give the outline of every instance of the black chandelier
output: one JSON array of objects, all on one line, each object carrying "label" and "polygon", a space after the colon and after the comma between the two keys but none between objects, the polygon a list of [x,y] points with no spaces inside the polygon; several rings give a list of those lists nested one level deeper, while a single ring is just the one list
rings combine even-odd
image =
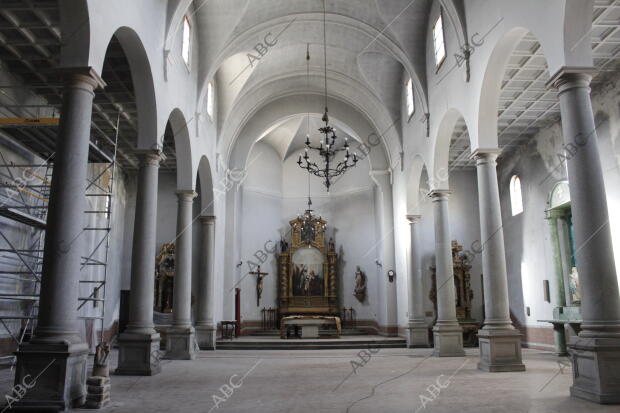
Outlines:
[{"label": "black chandelier", "polygon": [[[307,134],[305,145],[305,152],[302,158],[301,154],[297,162],[300,167],[307,170],[311,174],[324,179],[324,184],[328,193],[332,183],[332,179],[343,174],[350,168],[355,166],[358,161],[356,154],[350,155],[349,146],[346,136],[344,139],[344,145],[340,148],[336,148],[337,144],[337,138],[336,131],[329,123],[327,100],[327,63],[326,40],[326,18],[325,1],[323,1],[324,62],[325,96],[325,109],[322,120],[326,125],[318,129],[320,133],[324,135],[320,142],[320,146],[312,146],[310,140],[310,136]],[[318,151],[319,155],[323,160],[324,165],[320,167],[314,162],[310,162],[309,150]],[[340,152],[344,152],[344,156],[342,160],[336,164],[336,157]],[[307,74],[309,77],[309,45],[306,56],[307,66]]]}]

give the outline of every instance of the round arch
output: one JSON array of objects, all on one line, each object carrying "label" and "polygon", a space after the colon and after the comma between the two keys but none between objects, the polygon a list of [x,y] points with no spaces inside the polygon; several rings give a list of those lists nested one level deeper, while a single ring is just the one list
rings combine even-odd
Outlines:
[{"label": "round arch", "polygon": [[137,122],[138,128],[138,138],[137,147],[140,149],[152,149],[158,144],[157,135],[157,102],[152,70],[150,62],[143,44],[137,33],[131,28],[125,26],[117,29],[110,38],[108,45],[114,35],[117,38],[128,60],[135,94],[136,105],[138,116]]},{"label": "round arch", "polygon": [[[439,124],[435,138],[433,139],[434,145],[432,152],[433,161],[432,165],[429,169],[429,185],[430,189],[449,189],[449,154],[452,135],[460,118],[465,119],[461,112],[455,108],[451,108],[445,112]],[[465,121],[467,130],[470,130],[466,119]]]},{"label": "round arch", "polygon": [[214,199],[214,192],[213,177],[209,160],[208,160],[207,156],[203,155],[198,165],[198,175],[200,183],[200,189],[201,209],[201,215],[215,215]]},{"label": "round arch", "polygon": [[[190,135],[186,118],[180,109],[174,108],[168,117],[174,140],[174,144],[177,161],[177,190],[193,190],[195,187],[195,178],[190,140]],[[163,143],[163,136],[158,140],[157,144],[161,146]]]},{"label": "round arch", "polygon": [[412,160],[407,182],[407,194],[406,198],[407,206],[407,214],[412,215],[419,214],[422,197],[426,196],[429,188],[423,187],[422,180],[425,175],[428,179],[428,169],[426,163],[421,155],[417,154]]},{"label": "round arch", "polygon": [[[322,96],[314,94],[304,99],[304,96],[285,96],[275,100],[257,110],[247,122],[240,126],[239,132],[235,134],[236,138],[232,140],[227,159],[228,169],[244,169],[253,145],[264,133],[285,120],[295,116],[306,115],[309,107],[322,107],[324,102]],[[367,157],[373,169],[387,169],[389,164],[383,144],[371,123],[360,113],[352,108],[347,104],[339,100],[330,99],[329,104],[332,114],[331,119],[339,124],[341,129],[352,131],[351,137],[368,145],[368,141],[379,142],[376,146],[382,150],[377,150],[371,147]],[[319,112],[311,111],[311,114],[320,115]],[[338,113],[338,117],[333,116],[333,113]]]}]

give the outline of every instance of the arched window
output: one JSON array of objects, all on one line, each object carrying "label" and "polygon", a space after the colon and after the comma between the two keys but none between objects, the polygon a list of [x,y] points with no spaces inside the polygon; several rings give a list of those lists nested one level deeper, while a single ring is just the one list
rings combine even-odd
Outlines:
[{"label": "arched window", "polygon": [[213,83],[209,82],[207,86],[207,113],[209,117],[213,120],[214,110],[214,96]]},{"label": "arched window", "polygon": [[432,33],[433,33],[434,53],[436,68],[438,68],[443,62],[446,56],[446,50],[445,46],[443,26],[442,17],[442,12],[441,9],[439,15],[433,26]]},{"label": "arched window", "polygon": [[511,178],[510,185],[510,193],[511,207],[512,215],[515,216],[523,212],[522,192],[520,179],[516,174]]},{"label": "arched window", "polygon": [[184,61],[188,68],[190,67],[191,43],[191,26],[188,17],[184,15],[183,21],[182,44],[182,57]]},{"label": "arched window", "polygon": [[407,83],[406,86],[406,98],[407,114],[409,117],[413,114],[415,109],[413,92],[412,79],[410,78]]}]

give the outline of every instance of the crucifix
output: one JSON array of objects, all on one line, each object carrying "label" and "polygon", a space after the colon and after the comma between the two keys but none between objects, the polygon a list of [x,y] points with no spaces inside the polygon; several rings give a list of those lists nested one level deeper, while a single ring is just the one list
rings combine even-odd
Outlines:
[{"label": "crucifix", "polygon": [[265,272],[261,272],[260,266],[259,264],[256,271],[252,271],[248,273],[257,276],[256,283],[257,302],[257,306],[259,306],[259,304],[263,289],[263,282],[264,278],[269,274]]}]

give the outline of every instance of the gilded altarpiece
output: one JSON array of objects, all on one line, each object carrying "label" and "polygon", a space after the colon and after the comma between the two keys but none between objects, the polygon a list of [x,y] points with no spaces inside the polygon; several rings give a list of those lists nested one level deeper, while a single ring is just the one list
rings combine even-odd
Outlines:
[{"label": "gilded altarpiece", "polygon": [[338,315],[337,275],[337,256],[333,242],[327,244],[325,238],[326,220],[312,216],[310,222],[305,215],[289,222],[291,229],[291,239],[290,248],[278,254],[278,293],[279,311],[282,316],[291,315]]}]

